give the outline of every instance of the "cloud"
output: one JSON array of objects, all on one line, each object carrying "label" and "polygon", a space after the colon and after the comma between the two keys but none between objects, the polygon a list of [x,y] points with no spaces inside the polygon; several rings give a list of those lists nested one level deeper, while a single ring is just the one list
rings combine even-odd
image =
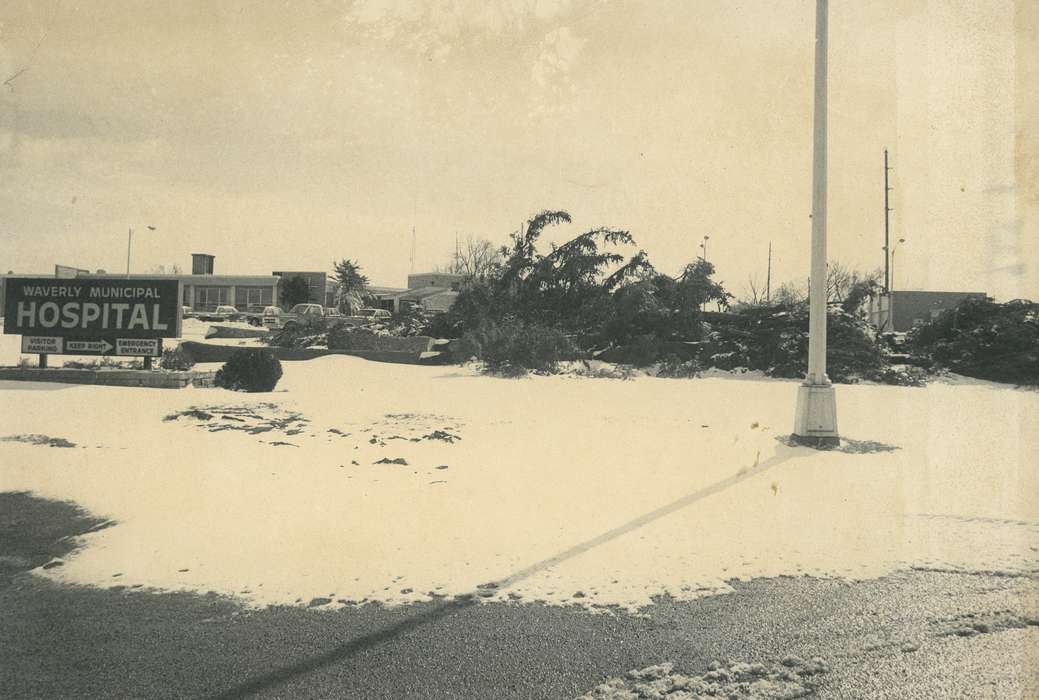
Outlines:
[{"label": "cloud", "polygon": [[431,3],[420,0],[358,0],[348,13],[346,18],[348,25],[373,38],[394,42],[429,57],[442,60],[462,45],[475,45],[523,35],[538,23],[550,21],[563,15],[570,7],[570,0],[447,0]]},{"label": "cloud", "polygon": [[587,40],[576,36],[568,27],[563,26],[554,29],[546,34],[539,47],[539,52],[531,71],[532,77],[537,84],[548,87],[566,81],[566,75],[586,44]]}]

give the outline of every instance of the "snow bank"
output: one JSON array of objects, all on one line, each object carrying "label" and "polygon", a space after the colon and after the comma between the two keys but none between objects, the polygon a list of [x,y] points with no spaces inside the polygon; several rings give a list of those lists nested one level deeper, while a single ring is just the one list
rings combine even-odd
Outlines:
[{"label": "snow bank", "polygon": [[[379,364],[343,355],[287,364],[277,392],[259,396],[213,389],[157,390],[5,382],[1,436],[40,435],[75,442],[76,449],[57,449],[30,442],[0,441],[0,490],[29,490],[46,497],[71,500],[119,525],[88,535],[78,555],[39,574],[78,583],[229,593],[255,605],[307,603],[316,598],[393,604],[476,591],[482,598],[638,608],[662,593],[685,599],[728,590],[732,578],[805,574],[867,579],[904,567],[1029,572],[1039,571],[1039,460],[1036,453],[1038,393],[987,386],[932,385],[926,388],[838,386],[841,429],[850,437],[898,449],[819,452],[780,443],[791,426],[797,384],[783,381],[636,377],[627,382],[538,376],[517,380],[478,376],[472,369]],[[179,415],[193,406],[210,417]]]},{"label": "snow bank", "polygon": [[713,661],[708,672],[702,675],[685,675],[675,672],[671,663],[660,664],[629,672],[622,678],[610,678],[577,700],[637,700],[642,699],[665,700],[685,700],[710,697],[729,698],[736,700],[787,700],[813,695],[819,675],[829,672],[828,664],[819,656],[807,662],[795,657],[788,657],[781,663],[768,666],[758,663],[739,662],[728,664]]}]

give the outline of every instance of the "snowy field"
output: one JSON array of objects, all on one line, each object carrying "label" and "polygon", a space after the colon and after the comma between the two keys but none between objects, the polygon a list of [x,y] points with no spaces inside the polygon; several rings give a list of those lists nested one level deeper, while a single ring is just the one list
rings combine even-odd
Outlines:
[{"label": "snowy field", "polygon": [[[727,591],[731,579],[802,574],[861,580],[908,567],[963,571],[1039,572],[1039,393],[979,382],[937,383],[925,388],[837,386],[844,451],[820,452],[783,443],[793,419],[797,382],[734,378],[605,380],[560,376],[508,380],[480,376],[465,368],[380,364],[340,355],[305,362],[284,363],[284,379],[272,395],[237,394],[218,389],[160,390],[1,382],[0,491],[27,490],[48,498],[71,500],[116,524],[84,536],[85,548],[37,574],[72,583],[225,593],[251,605],[330,604],[367,600],[392,604],[474,592],[489,599],[639,608],[663,593],[682,599]],[[68,440],[72,448],[34,444],[32,434]]]}]

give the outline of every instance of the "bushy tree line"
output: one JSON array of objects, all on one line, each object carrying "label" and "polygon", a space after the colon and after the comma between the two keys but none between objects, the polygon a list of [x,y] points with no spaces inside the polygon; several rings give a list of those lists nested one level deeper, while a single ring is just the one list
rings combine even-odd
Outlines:
[{"label": "bushy tree line", "polygon": [[547,227],[572,221],[566,211],[543,211],[531,219],[500,251],[496,261],[479,276],[470,277],[450,311],[435,319],[427,331],[436,336],[460,338],[459,348],[494,365],[498,362],[492,358],[514,351],[512,370],[520,366],[540,370],[550,369],[556,361],[598,348],[632,342],[634,338],[648,333],[661,340],[697,335],[702,306],[711,300],[725,304],[730,297],[711,277],[714,268],[703,259],[687,266],[676,279],[656,271],[629,232],[605,227],[592,229],[560,245],[538,246]]},{"label": "bushy tree line", "polygon": [[947,310],[929,323],[917,327],[910,332],[907,341],[910,350],[919,357],[936,365],[967,376],[1031,386],[1039,385],[1039,305],[1021,300],[1001,304],[989,299],[968,298],[954,309]]},{"label": "bushy tree line", "polygon": [[[715,267],[701,258],[686,265],[676,277],[656,271],[628,231],[598,227],[559,245],[538,245],[547,227],[572,221],[566,211],[545,211],[532,218],[479,276],[470,276],[450,312],[435,318],[426,330],[431,335],[460,339],[454,344],[459,358],[475,357],[484,361],[489,369],[515,375],[525,369],[551,371],[559,361],[595,353],[641,367],[662,362],[679,374],[706,367],[761,369],[777,376],[804,376],[807,351],[807,308],[799,298],[770,306],[743,304],[737,313],[706,312],[708,305],[727,310],[732,296],[713,278]],[[875,375],[883,363],[878,345],[861,320],[847,313],[831,317],[831,364],[837,381]],[[839,268],[831,281],[833,291],[849,303],[860,303],[871,290],[870,279]]]},{"label": "bushy tree line", "polygon": [[442,330],[455,335],[508,321],[555,328],[568,333],[585,335],[601,327],[608,318],[612,294],[627,281],[649,272],[651,268],[643,250],[629,257],[619,251],[636,245],[629,232],[606,228],[593,229],[545,252],[538,251],[538,241],[548,226],[572,221],[566,211],[544,211],[531,219],[522,231],[512,235],[511,244],[502,248],[499,258],[482,276],[470,278],[446,318],[440,320]]}]

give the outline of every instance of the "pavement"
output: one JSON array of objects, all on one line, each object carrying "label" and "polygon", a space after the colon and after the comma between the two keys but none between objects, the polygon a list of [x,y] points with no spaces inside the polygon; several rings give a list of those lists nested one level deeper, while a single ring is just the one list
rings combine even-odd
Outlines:
[{"label": "pavement", "polygon": [[223,596],[58,584],[33,574],[31,570],[72,549],[75,534],[105,525],[69,504],[46,501],[24,494],[0,494],[0,687],[6,698],[100,697],[443,698],[575,698],[628,671],[667,662],[683,674],[706,674],[715,662],[777,664],[794,657],[825,659],[827,671],[813,677],[808,693],[825,698],[1039,698],[1039,581],[1035,577],[947,571],[910,570],[863,582],[806,577],[783,577],[731,583],[736,592],[686,601],[661,598],[635,615],[619,610],[592,612],[576,606],[488,602],[466,597],[395,607],[370,604],[334,610],[289,606],[248,609]]}]

